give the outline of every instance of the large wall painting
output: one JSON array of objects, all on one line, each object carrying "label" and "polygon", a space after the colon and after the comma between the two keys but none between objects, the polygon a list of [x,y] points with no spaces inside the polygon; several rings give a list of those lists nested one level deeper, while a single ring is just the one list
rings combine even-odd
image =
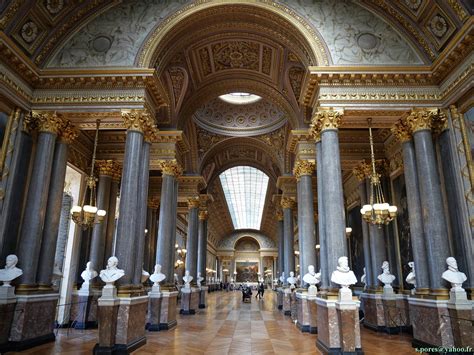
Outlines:
[{"label": "large wall painting", "polygon": [[236,281],[239,282],[257,282],[258,280],[258,262],[236,262],[236,268],[237,274]]}]

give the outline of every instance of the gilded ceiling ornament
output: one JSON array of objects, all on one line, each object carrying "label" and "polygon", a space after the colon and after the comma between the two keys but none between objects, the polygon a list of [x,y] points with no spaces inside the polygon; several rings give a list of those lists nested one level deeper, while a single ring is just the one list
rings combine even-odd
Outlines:
[{"label": "gilded ceiling ornament", "polygon": [[108,176],[112,177],[114,176],[116,167],[115,166],[115,162],[112,160],[97,160],[96,163],[97,168],[99,172],[99,176]]},{"label": "gilded ceiling ornament", "polygon": [[216,72],[227,69],[246,69],[259,71],[260,44],[249,41],[227,41],[229,42],[218,43],[211,46],[214,62]]},{"label": "gilded ceiling ornament", "polygon": [[315,169],[315,162],[314,162],[307,160],[297,160],[294,167],[293,172],[294,176],[298,179],[303,175],[307,175],[311,176],[313,173]]},{"label": "gilded ceiling ornament", "polygon": [[148,207],[152,209],[158,209],[160,205],[160,198],[157,196],[155,196],[148,199]]},{"label": "gilded ceiling ornament", "polygon": [[448,0],[448,3],[450,6],[458,16],[461,21],[464,21],[469,15],[459,3],[458,0]]},{"label": "gilded ceiling ornament", "polygon": [[406,120],[398,120],[392,128],[391,126],[391,131],[396,138],[402,143],[408,141],[412,139],[410,128],[405,121]]},{"label": "gilded ceiling ornament", "polygon": [[187,202],[188,206],[188,209],[197,208],[199,208],[200,204],[200,201],[199,196],[195,196],[195,197],[188,198]]},{"label": "gilded ceiling ornament", "polygon": [[178,177],[182,175],[183,171],[182,167],[179,165],[177,161],[173,159],[174,160],[164,160],[159,162],[159,167],[162,172],[163,175],[168,175],[176,177]]},{"label": "gilded ceiling ornament", "polygon": [[319,122],[321,131],[322,132],[325,130],[337,130],[341,122],[342,117],[342,113],[340,111],[330,108],[328,109],[322,109],[318,110],[313,118],[313,123],[315,119]]},{"label": "gilded ceiling ornament", "polygon": [[130,111],[122,111],[122,117],[124,121],[124,125],[128,130],[133,131],[138,131],[143,133],[147,128],[151,119],[149,113],[145,110],[132,110]]},{"label": "gilded ceiling ornament", "polygon": [[21,31],[21,36],[24,41],[28,43],[32,43],[38,36],[39,30],[37,25],[32,21],[28,21],[22,26]]},{"label": "gilded ceiling ornament", "polygon": [[291,198],[287,197],[283,197],[281,200],[281,206],[283,209],[287,209],[287,208],[291,209],[295,208],[296,202]]},{"label": "gilded ceiling ornament", "polygon": [[182,94],[185,76],[184,69],[182,68],[177,67],[173,67],[167,70],[170,76],[171,80],[172,88],[174,96],[174,101],[175,105],[177,104]]},{"label": "gilded ceiling ornament", "polygon": [[57,135],[60,131],[64,124],[63,120],[55,112],[33,111],[32,115],[37,122],[37,127],[39,132],[47,132],[52,133]]},{"label": "gilded ceiling ornament", "polygon": [[441,38],[447,33],[448,29],[448,24],[445,18],[438,14],[433,17],[430,22],[429,25],[432,32],[436,37]]},{"label": "gilded ceiling ornament", "polygon": [[207,210],[200,210],[199,213],[199,220],[207,220],[209,216]]}]

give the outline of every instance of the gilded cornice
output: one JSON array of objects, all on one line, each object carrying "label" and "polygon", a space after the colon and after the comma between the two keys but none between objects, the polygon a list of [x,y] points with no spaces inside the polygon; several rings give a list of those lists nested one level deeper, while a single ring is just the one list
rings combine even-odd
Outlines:
[{"label": "gilded cornice", "polygon": [[159,167],[162,172],[163,175],[168,175],[176,177],[178,177],[183,174],[183,170],[176,160],[161,160],[163,161],[159,161]]},{"label": "gilded cornice", "polygon": [[304,160],[297,160],[294,167],[293,171],[293,175],[299,180],[301,176],[306,175],[311,176],[313,173],[315,169],[316,164],[314,161]]},{"label": "gilded cornice", "polygon": [[302,129],[298,130],[291,130],[287,140],[287,144],[286,149],[290,152],[295,153],[297,148],[298,143],[301,142],[311,141],[312,139],[311,133],[306,129]]}]

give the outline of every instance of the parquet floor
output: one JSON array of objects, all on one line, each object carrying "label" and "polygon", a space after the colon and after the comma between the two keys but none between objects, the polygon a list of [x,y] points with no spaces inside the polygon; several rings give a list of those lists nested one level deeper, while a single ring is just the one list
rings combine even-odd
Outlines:
[{"label": "parquet floor", "polygon": [[[251,304],[241,302],[241,292],[215,292],[208,295],[208,308],[201,310],[195,315],[178,315],[178,325],[173,331],[147,332],[147,344],[133,353],[136,354],[204,354],[208,355],[217,354],[320,354],[315,345],[317,335],[304,334],[299,331],[289,318],[275,308],[276,295],[272,291],[267,291],[263,300],[259,301],[253,298]],[[20,353],[44,355],[53,354],[90,354],[96,342],[97,330],[71,330],[61,329],[58,334],[56,342],[43,345]],[[410,343],[411,339],[408,335],[388,335],[361,328],[363,351],[368,355],[416,354]]]}]

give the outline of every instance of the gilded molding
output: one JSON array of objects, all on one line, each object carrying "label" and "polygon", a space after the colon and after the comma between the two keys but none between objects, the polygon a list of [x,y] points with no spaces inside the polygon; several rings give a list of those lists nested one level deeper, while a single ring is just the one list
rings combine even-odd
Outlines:
[{"label": "gilded molding", "polygon": [[282,197],[281,202],[281,207],[284,209],[288,209],[286,208],[293,209],[294,209],[296,205],[296,202],[291,198],[286,197]]},{"label": "gilded molding", "polygon": [[294,167],[293,171],[293,175],[298,179],[302,176],[306,175],[311,176],[313,173],[315,169],[316,163],[308,160],[297,160]]},{"label": "gilded molding", "polygon": [[344,112],[337,110],[332,109],[334,108],[324,109],[320,108],[316,113],[313,118],[313,124],[316,120],[319,124],[321,132],[328,130],[337,130],[341,122],[342,117]]},{"label": "gilded molding", "polygon": [[36,122],[38,131],[41,132],[54,133],[52,134],[58,135],[65,122],[58,116],[56,112],[37,111],[33,111],[32,114],[33,118]]},{"label": "gilded molding", "polygon": [[183,174],[183,170],[182,168],[175,159],[171,160],[163,160],[159,162],[159,167],[162,172],[163,175],[168,175],[176,177],[178,177]]},{"label": "gilded molding", "polygon": [[464,9],[459,3],[458,0],[449,0],[447,1],[452,10],[453,10],[462,22],[469,16],[467,12]]}]

